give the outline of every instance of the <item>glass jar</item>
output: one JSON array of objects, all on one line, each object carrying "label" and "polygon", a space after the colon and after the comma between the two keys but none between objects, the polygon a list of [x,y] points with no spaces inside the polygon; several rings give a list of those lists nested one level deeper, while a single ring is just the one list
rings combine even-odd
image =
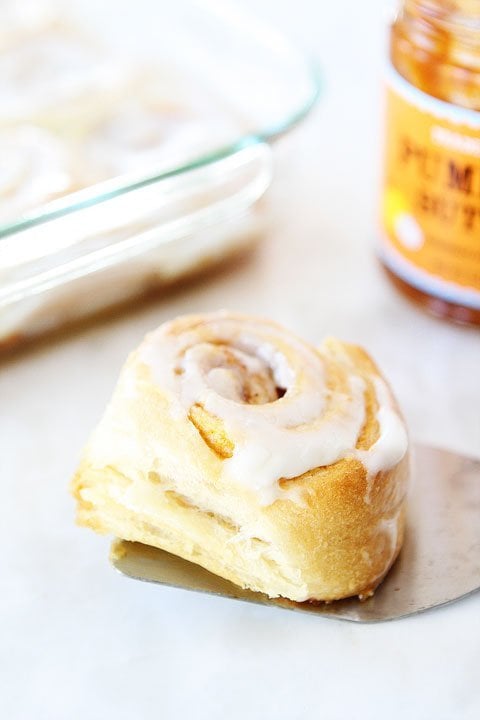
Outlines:
[{"label": "glass jar", "polygon": [[379,255],[387,271],[398,288],[436,314],[462,322],[480,324],[480,2],[476,0],[405,0],[391,27],[389,65],[387,75],[386,124]]}]

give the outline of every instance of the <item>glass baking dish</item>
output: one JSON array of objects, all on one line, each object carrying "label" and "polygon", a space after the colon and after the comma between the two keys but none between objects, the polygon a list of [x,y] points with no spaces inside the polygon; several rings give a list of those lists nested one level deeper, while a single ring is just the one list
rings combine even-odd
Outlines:
[{"label": "glass baking dish", "polygon": [[315,104],[319,91],[318,75],[312,63],[282,35],[227,0],[123,1],[70,0],[67,4],[5,2],[0,11],[0,147],[8,171],[0,179],[0,348],[9,348],[29,338],[140,295],[202,269],[251,244],[262,225],[258,202],[270,183],[272,172],[271,143],[301,120]]}]

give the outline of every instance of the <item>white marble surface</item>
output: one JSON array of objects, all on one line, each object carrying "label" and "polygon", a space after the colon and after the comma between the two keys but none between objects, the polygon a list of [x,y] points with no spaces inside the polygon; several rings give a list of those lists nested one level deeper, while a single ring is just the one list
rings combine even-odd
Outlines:
[{"label": "white marble surface", "polygon": [[268,198],[268,234],[258,251],[235,269],[122,317],[39,348],[0,364],[0,394],[2,591],[0,595],[0,715],[8,720],[121,720],[133,718],[277,719],[328,718],[471,720],[480,716],[480,595],[417,617],[389,624],[359,626],[136,583],[115,574],[107,563],[108,540],[76,527],[67,485],[83,443],[108,398],[125,355],[151,327],[178,313],[225,307],[271,315],[315,342],[328,332],[367,345],[392,381],[415,438],[473,454],[480,454],[480,336],[478,331],[452,326],[423,315],[396,294],[379,271],[372,252],[379,123],[379,81],[385,14],[381,0],[356,4],[343,0],[325,6],[312,0],[264,1],[261,8],[315,51],[324,66],[325,86],[323,101],[314,116],[276,149],[276,178]]}]

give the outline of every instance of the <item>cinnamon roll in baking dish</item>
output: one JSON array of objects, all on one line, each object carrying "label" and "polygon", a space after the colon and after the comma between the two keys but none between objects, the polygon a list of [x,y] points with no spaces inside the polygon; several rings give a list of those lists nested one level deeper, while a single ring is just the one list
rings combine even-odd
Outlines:
[{"label": "cinnamon roll in baking dish", "polygon": [[243,587],[297,601],[328,600],[371,593],[392,565],[402,545],[407,471],[407,435],[391,391],[368,355],[360,348],[330,338],[317,349],[271,321],[224,312],[181,317],[151,333],[127,361],[110,404],[87,447],[72,486],[78,502],[78,521],[98,531],[158,547],[198,564]]}]

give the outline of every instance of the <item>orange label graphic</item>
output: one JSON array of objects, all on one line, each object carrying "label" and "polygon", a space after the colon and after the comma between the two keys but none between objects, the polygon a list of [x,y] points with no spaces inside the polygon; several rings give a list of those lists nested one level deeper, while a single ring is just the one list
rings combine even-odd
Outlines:
[{"label": "orange label graphic", "polygon": [[380,250],[385,263],[408,282],[430,293],[480,309],[480,114],[436,99],[416,89],[391,69],[387,91],[387,105],[385,173],[381,213],[383,236]]}]

